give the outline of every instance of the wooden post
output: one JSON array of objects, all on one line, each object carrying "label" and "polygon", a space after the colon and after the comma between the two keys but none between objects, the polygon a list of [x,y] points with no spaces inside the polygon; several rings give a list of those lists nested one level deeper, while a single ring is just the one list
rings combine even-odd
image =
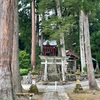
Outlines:
[{"label": "wooden post", "polygon": [[44,81],[48,80],[47,79],[47,59],[45,59],[45,63],[44,74]]}]

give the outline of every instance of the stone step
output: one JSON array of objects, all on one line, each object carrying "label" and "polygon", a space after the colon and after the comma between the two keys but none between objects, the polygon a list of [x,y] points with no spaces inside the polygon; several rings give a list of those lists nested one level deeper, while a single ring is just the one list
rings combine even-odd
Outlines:
[{"label": "stone step", "polygon": [[47,86],[44,93],[44,96],[42,100],[69,100],[69,98],[66,92],[65,91],[64,87],[62,86],[57,86],[56,90],[55,91],[55,86]]},{"label": "stone step", "polygon": [[[57,85],[62,85],[66,83],[63,82],[57,82]],[[55,82],[49,82],[48,85],[55,85]]]},{"label": "stone step", "polygon": [[53,73],[52,75],[48,75],[48,80],[51,81],[60,81],[60,77],[56,74],[54,75]]}]

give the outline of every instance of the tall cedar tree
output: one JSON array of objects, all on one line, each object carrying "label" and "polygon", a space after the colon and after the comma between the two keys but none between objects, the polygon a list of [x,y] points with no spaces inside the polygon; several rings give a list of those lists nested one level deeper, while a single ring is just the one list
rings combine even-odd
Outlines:
[{"label": "tall cedar tree", "polygon": [[35,28],[35,0],[32,0],[32,34],[31,47],[31,65],[33,70],[34,70],[36,65],[35,56],[35,51],[36,47],[35,49],[36,45],[36,41]]},{"label": "tall cedar tree", "polygon": [[19,27],[18,14],[18,4],[17,0],[15,0],[14,5],[15,6],[14,13],[14,27],[13,40],[13,45],[12,58],[11,71],[12,69],[12,81],[13,79],[12,83],[13,81],[13,86],[15,93],[20,92],[21,92],[21,82],[20,78],[19,65],[19,57],[18,56],[19,52],[18,39]]},{"label": "tall cedar tree", "polygon": [[92,60],[91,51],[90,40],[89,25],[88,14],[89,10],[90,9],[86,8],[86,4],[87,4],[88,7],[88,2],[87,1],[83,1],[83,3],[84,5],[85,3],[85,6],[83,5],[83,11],[81,9],[80,20],[80,25],[83,27],[80,27],[80,31],[81,29],[80,33],[81,37],[80,35],[80,41],[82,42],[79,42],[83,44],[79,46],[83,46],[79,48],[82,50],[84,49],[84,52],[80,54],[82,54],[81,57],[82,57],[82,55],[85,57],[85,59],[80,59],[82,60],[86,60],[83,62],[86,62],[87,69],[88,73],[89,87],[91,90],[97,90],[98,88],[95,78],[94,74],[94,70]]},{"label": "tall cedar tree", "polygon": [[11,67],[12,57],[12,47],[13,49],[12,45],[13,41],[14,23],[14,1],[16,0],[0,0],[0,100],[15,100],[13,88],[12,77]]}]

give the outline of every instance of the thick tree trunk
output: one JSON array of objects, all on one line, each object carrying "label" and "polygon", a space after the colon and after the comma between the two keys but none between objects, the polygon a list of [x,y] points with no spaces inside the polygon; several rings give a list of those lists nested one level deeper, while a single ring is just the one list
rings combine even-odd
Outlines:
[{"label": "thick tree trunk", "polygon": [[41,43],[40,41],[41,45],[41,55],[43,55],[43,34],[41,32]]},{"label": "thick tree trunk", "polygon": [[[66,57],[65,47],[64,34],[65,33],[60,33],[60,41],[61,49],[61,53],[62,57]],[[61,10],[60,5],[61,7],[60,2],[60,0],[56,0],[56,2],[57,14],[58,18],[61,18],[62,17]],[[65,81],[65,74],[67,67],[67,65],[65,65],[65,61],[66,60],[62,61],[62,80]],[[60,30],[60,26],[59,24],[59,28]]]},{"label": "thick tree trunk", "polygon": [[[64,34],[65,33],[60,33],[60,45],[62,45],[61,48],[61,54],[62,56],[66,56],[65,47]],[[60,19],[62,17],[60,5],[60,0],[56,0],[56,5],[57,11],[57,15]],[[60,29],[60,26],[59,27]]]},{"label": "thick tree trunk", "polygon": [[[41,51],[41,55],[43,55],[43,35],[41,31],[41,29],[39,29],[39,42],[41,43],[39,43]],[[39,15],[39,21],[45,20],[44,16],[44,12],[43,14]],[[41,24],[39,24],[39,27],[41,27]]]},{"label": "thick tree trunk", "polygon": [[32,0],[32,39],[31,44],[32,42],[31,51],[31,64],[33,68],[34,71],[36,63],[35,58],[35,52],[36,42],[35,38],[36,40],[35,29],[35,9],[34,4],[35,6],[34,0]]},{"label": "thick tree trunk", "polygon": [[83,68],[86,67],[86,63],[85,60],[86,62],[85,55],[85,46],[84,42],[85,44],[84,35],[84,22],[83,24],[84,18],[84,14],[83,10],[81,10],[79,18],[79,22],[80,34],[80,51],[81,65],[81,71],[84,72]]},{"label": "thick tree trunk", "polygon": [[0,0],[0,100],[15,100],[14,95],[14,93],[12,83],[12,75],[11,70],[12,54],[12,46],[13,38],[13,34],[14,30],[13,32],[14,26],[13,28],[14,24],[14,0]]},{"label": "thick tree trunk", "polygon": [[36,44],[40,43],[39,42],[39,16],[40,15],[36,14]]},{"label": "thick tree trunk", "polygon": [[88,74],[89,86],[91,90],[95,90],[98,89],[97,83],[96,83],[94,74],[94,70],[93,66],[91,53],[90,40],[89,28],[88,15],[87,13],[84,13],[84,30],[85,42],[85,46],[86,58],[86,62]]},{"label": "thick tree trunk", "polygon": [[[35,11],[38,13],[35,14],[36,18],[35,22],[36,20],[36,44],[40,43],[39,42],[39,27],[40,21],[39,23],[40,19],[39,21],[39,15],[38,11]],[[41,1],[39,0],[35,0],[35,4],[37,7],[38,8],[34,10],[37,10],[38,10],[39,6],[37,4]]]},{"label": "thick tree trunk", "polygon": [[18,55],[19,51],[18,44],[18,34],[19,30],[18,25],[18,7],[17,0],[15,0],[15,1],[14,5],[15,3],[14,7],[15,5],[14,18],[14,28],[13,41],[13,47],[12,60],[11,71],[12,69],[12,74],[13,86],[15,93],[20,92],[21,92],[21,83],[20,78],[19,65],[19,59]]}]

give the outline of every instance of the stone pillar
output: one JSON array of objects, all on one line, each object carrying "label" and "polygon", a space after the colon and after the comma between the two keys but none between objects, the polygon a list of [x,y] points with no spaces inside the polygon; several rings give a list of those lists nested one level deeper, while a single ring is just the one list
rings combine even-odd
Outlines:
[{"label": "stone pillar", "polygon": [[74,60],[74,62],[73,71],[76,72],[76,60]]},{"label": "stone pillar", "polygon": [[65,76],[64,67],[65,63],[64,65],[64,60],[62,58],[62,80],[65,81]]},{"label": "stone pillar", "polygon": [[47,59],[45,59],[45,63],[44,74],[44,81],[48,80],[47,79]]}]

